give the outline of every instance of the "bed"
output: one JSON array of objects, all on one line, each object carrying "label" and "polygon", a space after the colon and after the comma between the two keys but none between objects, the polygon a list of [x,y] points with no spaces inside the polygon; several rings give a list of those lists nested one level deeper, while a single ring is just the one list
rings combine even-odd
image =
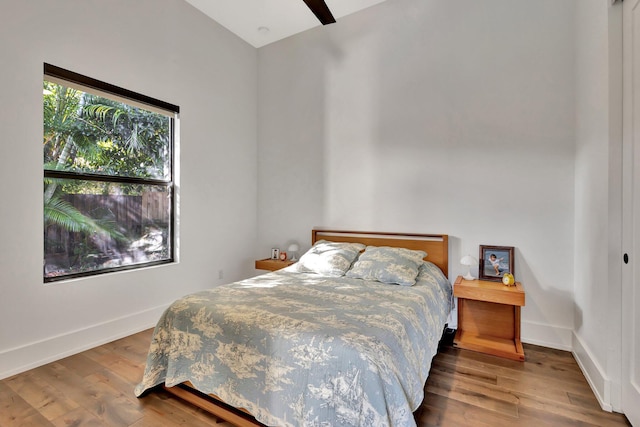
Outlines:
[{"label": "bed", "polygon": [[312,233],[312,248],[295,264],[285,269],[188,295],[176,301],[165,311],[155,328],[142,380],[134,391],[138,398],[159,387],[237,426],[415,426],[414,414],[424,398],[424,385],[452,304],[452,291],[448,278],[448,235],[342,231],[314,229]]}]

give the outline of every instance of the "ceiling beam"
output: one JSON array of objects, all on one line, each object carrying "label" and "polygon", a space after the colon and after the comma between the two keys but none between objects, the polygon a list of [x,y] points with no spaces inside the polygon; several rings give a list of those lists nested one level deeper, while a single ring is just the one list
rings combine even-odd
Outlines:
[{"label": "ceiling beam", "polygon": [[331,24],[336,22],[336,21],[326,3],[322,0],[303,0],[305,3],[319,20],[323,25]]}]

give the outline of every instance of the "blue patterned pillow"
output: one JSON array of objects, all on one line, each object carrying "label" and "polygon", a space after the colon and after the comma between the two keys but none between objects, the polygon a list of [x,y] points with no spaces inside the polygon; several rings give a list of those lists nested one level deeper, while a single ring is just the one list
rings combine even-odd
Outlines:
[{"label": "blue patterned pillow", "polygon": [[351,269],[346,272],[346,277],[357,278],[368,280],[373,280],[389,284],[396,284],[406,286],[411,286],[415,284],[420,266],[427,255],[425,252],[412,250],[403,248],[381,247],[367,246],[365,251],[354,264]]},{"label": "blue patterned pillow", "polygon": [[300,257],[299,261],[286,269],[288,271],[314,273],[337,277],[344,275],[358,255],[365,247],[365,245],[357,243],[330,242],[330,241],[321,240],[316,242],[312,248]]}]

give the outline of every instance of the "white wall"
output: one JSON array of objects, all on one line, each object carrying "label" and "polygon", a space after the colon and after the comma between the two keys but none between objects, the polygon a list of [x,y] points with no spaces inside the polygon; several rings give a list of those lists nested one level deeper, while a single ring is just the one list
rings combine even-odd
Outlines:
[{"label": "white wall", "polygon": [[570,349],[574,318],[573,290],[575,109],[574,2],[551,0],[465,0],[454,2],[409,0],[392,0],[347,17],[332,26],[312,30],[259,49],[258,246],[265,257],[272,246],[281,246],[294,239],[309,247],[309,231],[314,225],[352,229],[449,233],[451,239],[450,278],[464,271],[457,261],[467,252],[477,256],[479,244],[516,246],[516,278],[524,283],[527,294],[522,314],[524,341]]},{"label": "white wall", "polygon": [[609,2],[600,0],[576,1],[576,138],[575,209],[575,329],[573,341],[573,352],[604,409],[619,409],[620,366],[621,254],[621,122],[621,52],[621,6],[609,7]]},{"label": "white wall", "polygon": [[[218,272],[223,269],[224,281],[252,275],[256,231],[257,51],[181,0],[57,0],[31,0],[27,2],[0,0],[0,82],[0,118],[2,161],[0,172],[0,237],[0,377],[154,325],[162,309],[180,295],[219,283]],[[42,219],[42,85],[44,61],[181,106],[181,111],[180,264],[66,282],[44,285],[42,278],[43,242]]]}]

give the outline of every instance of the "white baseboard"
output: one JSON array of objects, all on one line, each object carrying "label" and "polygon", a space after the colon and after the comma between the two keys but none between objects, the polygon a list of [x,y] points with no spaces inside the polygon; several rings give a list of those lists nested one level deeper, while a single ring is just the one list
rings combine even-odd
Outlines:
[{"label": "white baseboard", "polygon": [[572,351],[572,341],[573,331],[569,328],[555,326],[531,322],[521,321],[521,338],[523,342],[536,345],[567,351]]},{"label": "white baseboard", "polygon": [[136,333],[154,326],[169,304],[157,307],[70,332],[18,347],[0,352],[0,379],[2,379],[69,356]]},{"label": "white baseboard", "polygon": [[613,408],[611,404],[611,382],[600,365],[592,355],[587,347],[580,338],[580,337],[573,332],[573,349],[572,353],[603,410],[612,412]]}]

